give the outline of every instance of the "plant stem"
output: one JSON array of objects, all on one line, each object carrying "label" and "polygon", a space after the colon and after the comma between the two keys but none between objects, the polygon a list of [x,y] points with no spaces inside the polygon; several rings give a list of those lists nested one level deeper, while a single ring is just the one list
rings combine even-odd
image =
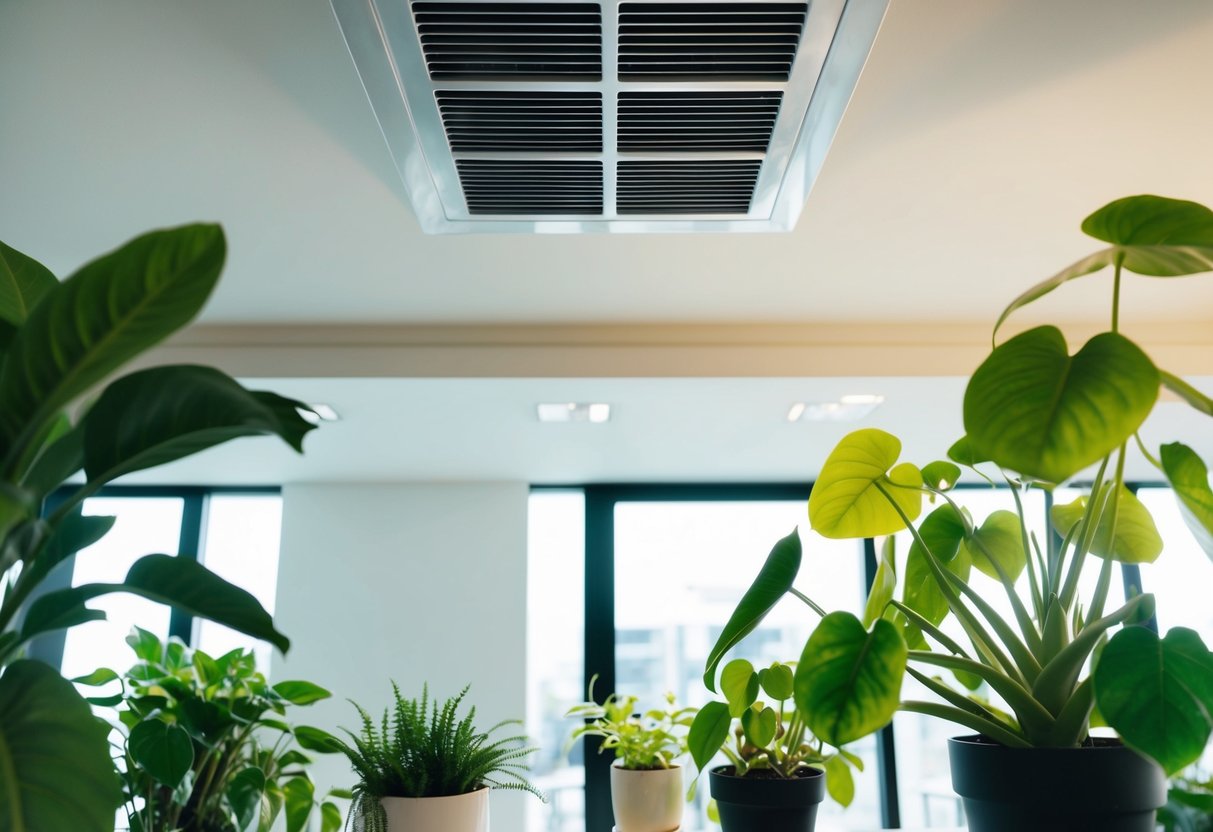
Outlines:
[{"label": "plant stem", "polygon": [[815,612],[821,617],[825,617],[827,613],[824,609],[794,587],[790,587],[789,592],[809,606]]},{"label": "plant stem", "polygon": [[1125,256],[1123,252],[1117,255],[1115,263],[1111,329],[1114,333],[1119,333],[1119,317],[1120,297],[1122,266]]},{"label": "plant stem", "polygon": [[1134,438],[1140,451],[1147,460],[1158,470],[1163,471],[1163,467],[1159,459],[1152,455],[1145,445],[1143,441],[1138,433],[1134,433]]}]

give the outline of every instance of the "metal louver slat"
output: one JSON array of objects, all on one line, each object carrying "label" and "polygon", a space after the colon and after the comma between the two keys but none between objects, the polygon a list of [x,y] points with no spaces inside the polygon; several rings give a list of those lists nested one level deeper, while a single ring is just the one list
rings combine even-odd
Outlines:
[{"label": "metal louver slat", "polygon": [[749,209],[762,160],[704,160],[700,161],[621,161],[617,169],[618,182],[617,209],[620,214],[669,214],[680,213],[697,214],[746,213]]},{"label": "metal louver slat", "polygon": [[439,90],[435,94],[450,147],[457,152],[602,152],[602,94],[593,92],[500,91]]},{"label": "metal louver slat", "polygon": [[603,165],[597,161],[502,160],[460,159],[456,163],[469,214],[601,214],[603,209]]},{"label": "metal louver slat", "polygon": [[601,78],[602,23],[600,6],[596,3],[502,2],[436,2],[412,2],[412,12],[430,77],[436,80],[534,77],[579,80],[597,80]]},{"label": "metal louver slat", "polygon": [[658,79],[766,79],[784,81],[788,79],[808,14],[808,3],[750,1],[729,3],[696,2],[658,3],[630,2],[620,3],[618,68],[620,80]]},{"label": "metal louver slat", "polygon": [[618,147],[623,152],[730,151],[765,152],[770,142],[783,97],[781,91],[725,92],[621,92],[618,101]]}]

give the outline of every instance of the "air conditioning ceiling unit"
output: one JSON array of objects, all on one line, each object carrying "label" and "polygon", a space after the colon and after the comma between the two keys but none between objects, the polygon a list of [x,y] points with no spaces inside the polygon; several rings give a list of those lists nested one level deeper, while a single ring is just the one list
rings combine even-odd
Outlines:
[{"label": "air conditioning ceiling unit", "polygon": [[889,0],[600,0],[593,2],[530,0],[332,0],[336,16],[423,230],[430,232],[529,232],[533,233],[788,230],[794,226],[847,105],[887,7]]}]

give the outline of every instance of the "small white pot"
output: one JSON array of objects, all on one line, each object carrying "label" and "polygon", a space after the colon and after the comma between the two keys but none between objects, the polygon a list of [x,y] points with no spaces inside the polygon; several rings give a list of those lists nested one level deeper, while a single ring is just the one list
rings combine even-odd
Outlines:
[{"label": "small white pot", "polygon": [[616,764],[611,767],[611,783],[612,803],[616,832],[673,832],[680,827],[683,811],[683,793],[681,769],[676,766],[667,769],[634,771],[621,768]]},{"label": "small white pot", "polygon": [[476,791],[462,795],[418,798],[383,798],[381,802],[386,812],[388,832],[489,832],[489,788],[483,787]]}]

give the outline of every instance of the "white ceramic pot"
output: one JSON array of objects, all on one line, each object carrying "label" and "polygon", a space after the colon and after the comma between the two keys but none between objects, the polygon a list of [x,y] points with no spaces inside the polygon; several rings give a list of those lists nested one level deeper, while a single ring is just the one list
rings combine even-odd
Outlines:
[{"label": "white ceramic pot", "polygon": [[388,832],[489,832],[489,788],[484,787],[476,791],[462,795],[438,797],[414,798],[383,798],[381,802],[386,812]]},{"label": "white ceramic pot", "polygon": [[613,765],[611,769],[611,782],[612,804],[617,832],[673,832],[680,827],[684,802],[681,769],[676,766],[668,769],[633,771]]}]

